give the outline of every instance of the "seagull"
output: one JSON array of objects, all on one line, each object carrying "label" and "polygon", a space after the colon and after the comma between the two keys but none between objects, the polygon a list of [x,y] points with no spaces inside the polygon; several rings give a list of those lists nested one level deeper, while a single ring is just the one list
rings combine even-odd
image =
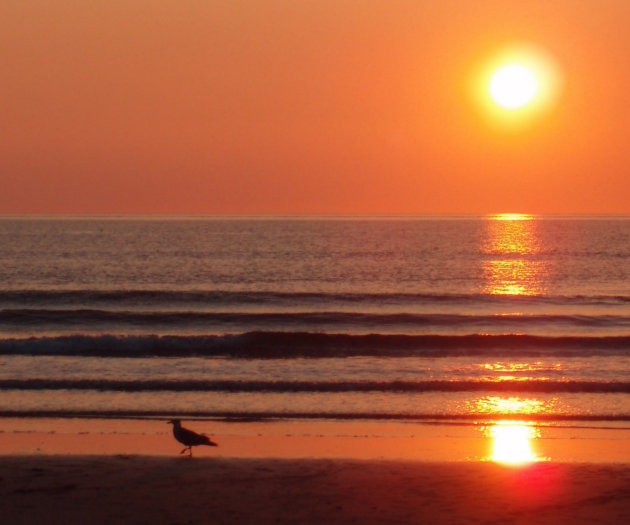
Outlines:
[{"label": "seagull", "polygon": [[185,448],[179,453],[182,454],[187,450],[189,451],[189,456],[192,457],[192,447],[200,445],[214,446],[218,446],[218,444],[212,441],[208,436],[197,433],[193,431],[182,427],[180,419],[173,419],[168,421],[168,424],[173,424],[173,437],[179,442],[185,445]]}]

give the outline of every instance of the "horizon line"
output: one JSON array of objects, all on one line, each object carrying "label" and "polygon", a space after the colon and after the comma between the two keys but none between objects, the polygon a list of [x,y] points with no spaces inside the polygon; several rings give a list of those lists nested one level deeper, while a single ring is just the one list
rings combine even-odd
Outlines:
[{"label": "horizon line", "polygon": [[308,213],[294,213],[227,214],[147,213],[26,213],[20,214],[0,213],[0,220],[39,220],[46,219],[61,220],[102,219],[157,220],[161,219],[182,220],[190,219],[205,220],[299,220],[382,219],[483,219],[505,215],[520,215],[531,218],[560,219],[564,218],[585,219],[593,219],[604,218],[619,219],[630,218],[630,213],[538,213],[516,212],[493,212],[489,213],[408,213],[376,214]]}]

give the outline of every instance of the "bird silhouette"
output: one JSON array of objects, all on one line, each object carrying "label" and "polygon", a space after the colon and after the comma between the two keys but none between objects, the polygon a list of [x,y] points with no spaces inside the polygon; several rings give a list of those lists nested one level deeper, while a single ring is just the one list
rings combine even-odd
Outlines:
[{"label": "bird silhouette", "polygon": [[201,445],[212,446],[218,446],[218,444],[212,441],[208,436],[200,434],[181,426],[181,421],[178,419],[173,419],[168,421],[168,423],[173,425],[173,437],[179,442],[185,445],[185,448],[179,453],[182,454],[187,450],[189,451],[189,456],[192,457],[192,447]]}]

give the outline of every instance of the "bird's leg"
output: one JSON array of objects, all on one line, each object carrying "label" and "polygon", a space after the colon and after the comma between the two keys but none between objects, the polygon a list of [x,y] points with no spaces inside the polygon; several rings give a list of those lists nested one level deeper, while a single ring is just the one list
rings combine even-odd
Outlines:
[{"label": "bird's leg", "polygon": [[193,458],[192,457],[192,446],[187,447],[189,448],[189,457]]},{"label": "bird's leg", "polygon": [[180,453],[180,454],[184,454],[188,448],[189,447],[185,447]]}]

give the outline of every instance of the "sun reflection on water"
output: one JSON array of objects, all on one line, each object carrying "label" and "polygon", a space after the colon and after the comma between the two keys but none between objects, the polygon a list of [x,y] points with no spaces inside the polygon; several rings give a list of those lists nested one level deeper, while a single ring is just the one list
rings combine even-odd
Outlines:
[{"label": "sun reflection on water", "polygon": [[[543,370],[549,368],[550,365],[546,364],[541,361],[537,361],[533,362],[502,362],[484,363],[479,366],[486,370],[496,372],[531,372]],[[562,367],[558,362],[551,365],[555,368]]]},{"label": "sun reflection on water", "polygon": [[[484,240],[481,248],[485,257],[483,262],[484,292],[491,295],[520,296],[539,295],[545,293],[549,270],[543,257],[539,222],[530,214],[505,213],[488,217]],[[520,415],[534,419],[536,415],[553,413],[557,398],[544,400],[535,398],[486,396],[468,402],[470,412],[481,415],[506,418],[482,429],[492,443],[489,460],[510,464],[522,464],[542,460],[533,449],[532,442],[540,437],[540,429],[531,422],[515,421]],[[514,363],[508,362],[486,363],[480,366],[488,373],[490,381],[507,382],[540,379],[540,373],[549,367],[539,361]]]},{"label": "sun reflection on water", "polygon": [[509,213],[490,216],[488,222],[482,250],[488,257],[483,263],[484,278],[486,283],[484,292],[495,295],[537,295],[544,292],[544,285],[547,269],[545,262],[536,258],[541,250],[541,245],[538,221],[531,215]]},{"label": "sun reflection on water", "polygon": [[562,365],[558,363],[545,363],[541,361],[536,361],[532,362],[504,362],[482,363],[478,365],[479,370],[487,373],[483,380],[496,382],[509,381],[526,381],[531,380],[546,381],[550,379],[549,374],[558,372],[562,369]]},{"label": "sun reflection on water", "polygon": [[469,408],[470,412],[481,414],[529,414],[550,413],[553,409],[553,401],[544,401],[539,399],[531,398],[511,397],[507,398],[498,396],[484,396],[471,402]]}]

